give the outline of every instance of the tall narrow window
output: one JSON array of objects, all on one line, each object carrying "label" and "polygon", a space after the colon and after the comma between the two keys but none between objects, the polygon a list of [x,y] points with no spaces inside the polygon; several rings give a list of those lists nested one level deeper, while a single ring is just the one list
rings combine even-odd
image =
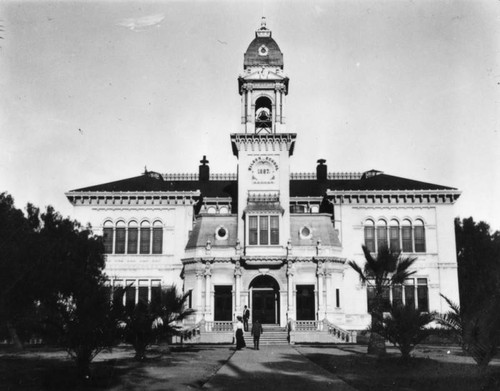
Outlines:
[{"label": "tall narrow window", "polygon": [[390,250],[393,252],[399,252],[400,250],[400,234],[399,225],[397,221],[395,220],[391,220],[390,225],[389,233],[390,243]]},{"label": "tall narrow window", "polygon": [[393,285],[393,289],[392,293],[393,293],[392,303],[394,307],[398,307],[403,305],[403,286],[401,285],[395,285],[394,287]]},{"label": "tall narrow window", "polygon": [[429,311],[428,296],[428,292],[427,279],[425,278],[418,278],[417,281],[417,302],[418,308],[420,311],[427,312]]},{"label": "tall narrow window", "polygon": [[148,303],[149,280],[139,280],[138,294],[138,298],[139,302],[146,304]]},{"label": "tall narrow window", "polygon": [[130,254],[137,254],[138,248],[138,227],[137,222],[133,221],[129,223],[128,230],[127,249],[127,253]]},{"label": "tall narrow window", "polygon": [[365,239],[365,245],[367,248],[369,252],[375,252],[375,231],[374,224],[372,220],[367,220],[365,223],[364,231]]},{"label": "tall narrow window", "polygon": [[404,288],[405,300],[405,304],[411,306],[415,309],[415,290],[414,279],[407,279],[405,282]]},{"label": "tall narrow window", "polygon": [[405,252],[413,252],[412,239],[412,226],[410,221],[408,220],[404,220],[402,226],[402,251]]},{"label": "tall narrow window", "polygon": [[387,248],[388,247],[387,238],[387,225],[385,221],[380,219],[377,223],[377,251],[380,251],[383,247]]},{"label": "tall narrow window", "polygon": [[277,216],[271,216],[270,218],[271,232],[271,245],[278,245],[279,243],[279,217]]},{"label": "tall narrow window", "polygon": [[374,287],[372,286],[368,286],[367,289],[367,299],[368,309],[368,313],[371,313],[375,308],[375,302],[376,292]]},{"label": "tall narrow window", "polygon": [[141,223],[140,232],[140,254],[149,254],[150,252],[150,244],[151,234],[149,222],[143,222]]},{"label": "tall narrow window", "polygon": [[124,254],[125,252],[126,227],[124,221],[119,221],[116,226],[115,235],[115,253],[118,254]]},{"label": "tall narrow window", "polygon": [[114,240],[113,233],[114,233],[113,224],[111,221],[106,221],[103,226],[103,236],[104,252],[107,254],[111,254],[113,251],[113,238]]},{"label": "tall narrow window", "polygon": [[136,303],[136,291],[135,280],[127,280],[125,290],[126,288],[125,300],[125,304],[126,308],[130,310],[134,308]]},{"label": "tall narrow window", "polygon": [[426,252],[426,248],[425,231],[424,224],[422,220],[418,220],[415,222],[414,233],[415,252]]},{"label": "tall narrow window", "polygon": [[161,254],[162,252],[163,238],[163,229],[162,225],[160,221],[155,221],[153,225],[153,254]]},{"label": "tall narrow window", "polygon": [[262,245],[268,245],[269,243],[268,237],[269,233],[269,223],[268,216],[260,216],[259,219],[260,228],[259,226],[260,244]]},{"label": "tall narrow window", "polygon": [[255,245],[259,243],[257,243],[258,233],[258,217],[256,216],[249,216],[248,220],[249,224],[249,245]]},{"label": "tall narrow window", "polygon": [[151,283],[151,303],[156,304],[160,304],[161,302],[161,280],[152,280]]}]

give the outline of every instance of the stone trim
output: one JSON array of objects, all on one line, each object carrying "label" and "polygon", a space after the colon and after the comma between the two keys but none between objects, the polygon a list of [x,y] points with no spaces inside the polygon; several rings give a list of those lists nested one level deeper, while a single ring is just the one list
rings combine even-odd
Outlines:
[{"label": "stone trim", "polygon": [[341,191],[328,189],[326,193],[328,198],[336,204],[420,204],[454,204],[461,194],[461,191],[455,190],[361,190]]},{"label": "stone trim", "polygon": [[194,205],[200,195],[200,190],[189,192],[144,192],[70,192],[64,193],[73,206],[78,206],[82,205],[89,206],[112,206],[135,205],[142,205],[146,206],[157,205]]},{"label": "stone trim", "polygon": [[[358,172],[331,172],[327,174],[327,180],[360,180],[363,174]],[[290,180],[316,180],[317,178],[316,173],[310,172],[309,173],[303,172],[297,173],[290,173]]]}]

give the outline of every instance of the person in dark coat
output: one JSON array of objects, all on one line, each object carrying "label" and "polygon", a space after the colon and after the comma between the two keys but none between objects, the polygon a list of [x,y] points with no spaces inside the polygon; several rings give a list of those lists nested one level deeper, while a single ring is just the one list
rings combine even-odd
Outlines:
[{"label": "person in dark coat", "polygon": [[246,347],[246,344],[243,335],[243,328],[242,317],[238,316],[237,319],[238,321],[236,327],[235,340],[236,338],[236,350],[240,350],[245,347]]},{"label": "person in dark coat", "polygon": [[262,326],[259,321],[260,320],[254,320],[254,321],[252,325],[251,335],[253,336],[254,346],[254,350],[259,350],[259,343],[260,337],[263,332],[263,330]]},{"label": "person in dark coat", "polygon": [[243,319],[244,331],[248,331],[249,325],[250,311],[245,304],[243,314]]}]

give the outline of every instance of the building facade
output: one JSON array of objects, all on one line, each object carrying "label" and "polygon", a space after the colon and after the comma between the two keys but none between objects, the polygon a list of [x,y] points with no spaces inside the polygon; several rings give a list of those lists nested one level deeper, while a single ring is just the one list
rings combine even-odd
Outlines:
[{"label": "building facade", "polygon": [[259,319],[261,323],[285,326],[290,321],[326,321],[347,330],[361,330],[368,326],[372,292],[361,284],[357,275],[346,263],[351,260],[364,264],[363,243],[375,254],[384,245],[407,256],[418,257],[414,267],[415,273],[405,284],[387,292],[388,301],[413,304],[423,310],[445,311],[446,307],[440,293],[458,302],[457,264],[455,250],[453,205],[461,193],[453,188],[393,176],[374,170],[361,173],[329,173],[325,160],[319,159],[315,174],[290,173],[290,164],[299,135],[287,132],[285,117],[289,80],[284,71],[283,55],[264,20],[244,55],[244,70],[238,81],[241,98],[241,128],[238,133],[228,135],[237,161],[235,172],[226,174],[212,174],[205,156],[201,161],[198,174],[163,174],[146,171],[140,176],[70,191],[65,195],[74,206],[75,217],[83,222],[89,221],[97,233],[103,235],[107,256],[106,272],[114,286],[131,285],[125,300],[131,303],[151,299],[162,286],[175,284],[190,294],[189,306],[197,310],[195,322],[231,322],[242,312],[245,305],[251,309],[251,319]]}]

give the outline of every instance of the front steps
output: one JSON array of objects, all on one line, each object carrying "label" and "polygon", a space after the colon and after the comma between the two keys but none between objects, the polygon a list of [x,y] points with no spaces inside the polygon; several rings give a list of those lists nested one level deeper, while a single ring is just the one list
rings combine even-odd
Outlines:
[{"label": "front steps", "polygon": [[[263,325],[263,332],[260,337],[259,346],[274,345],[288,345],[288,332],[283,328],[279,326],[275,325]],[[244,337],[247,347],[253,347],[253,337],[251,334],[251,325],[248,332],[244,332]]]}]

